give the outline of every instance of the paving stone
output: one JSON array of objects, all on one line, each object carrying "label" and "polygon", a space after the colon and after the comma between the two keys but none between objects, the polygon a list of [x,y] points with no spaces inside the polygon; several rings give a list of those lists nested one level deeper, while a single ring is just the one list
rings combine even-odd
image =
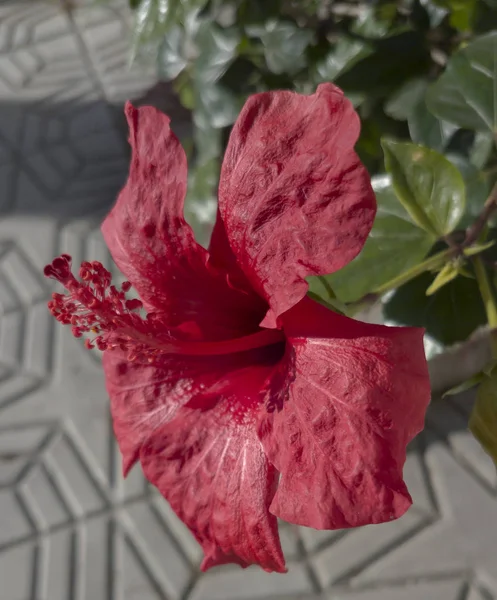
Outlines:
[{"label": "paving stone", "polygon": [[329,599],[338,600],[459,600],[464,589],[465,585],[461,579],[455,579],[451,581],[438,581],[427,583],[422,583],[409,584],[405,586],[387,587],[383,587],[379,589],[338,593],[333,594]]},{"label": "paving stone", "polygon": [[495,552],[496,533],[494,527],[497,522],[497,504],[495,496],[476,482],[475,477],[458,463],[445,445],[440,442],[434,441],[428,451],[428,464],[433,476],[433,483],[441,509],[441,517],[432,525],[406,541],[392,553],[380,559],[355,579],[356,583],[368,583],[385,580],[395,580],[426,576],[441,576],[448,573],[469,573],[478,572],[492,583],[493,588],[497,590],[497,556]]},{"label": "paving stone", "polygon": [[98,259],[113,268],[98,227],[126,178],[129,152],[119,113],[126,98],[157,105],[173,116],[173,126],[180,135],[189,130],[188,118],[171,95],[169,86],[154,86],[154,70],[140,65],[127,69],[131,19],[124,0],[97,7],[78,0],[71,18],[52,1],[9,0],[0,5],[0,600],[339,600],[461,600],[496,599],[497,477],[494,468],[465,429],[470,405],[464,397],[432,409],[428,423],[438,437],[426,435],[411,446],[404,471],[415,506],[399,521],[352,531],[326,532],[281,525],[282,543],[290,565],[288,575],[267,574],[255,568],[244,570],[227,565],[202,575],[199,570],[201,548],[162,497],[144,479],[137,465],[126,482],[122,479],[119,453],[113,435],[99,354],[88,352],[49,316],[44,303],[56,286],[42,277],[42,267],[61,251],[71,254],[76,264],[85,259]]}]

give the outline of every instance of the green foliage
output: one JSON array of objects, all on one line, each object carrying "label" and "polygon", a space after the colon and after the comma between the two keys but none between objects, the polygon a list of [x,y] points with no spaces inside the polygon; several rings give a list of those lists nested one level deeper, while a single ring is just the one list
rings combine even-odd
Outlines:
[{"label": "green foliage", "polygon": [[341,300],[345,302],[356,301],[420,262],[432,247],[436,237],[417,226],[397,199],[388,177],[384,176],[373,180],[378,206],[377,216],[371,233],[360,255],[337,273],[327,277],[331,286]]},{"label": "green foliage", "polygon": [[444,156],[429,148],[405,142],[401,143],[388,140],[383,140],[382,144],[385,155],[385,167],[392,177],[393,187],[399,199],[415,223],[436,238],[445,236],[454,230],[464,213],[465,203],[465,188],[464,181],[459,171]]},{"label": "green foliage", "polygon": [[497,30],[484,36],[477,38],[452,56],[444,73],[429,91],[427,99],[430,110],[440,118],[445,119],[465,128],[479,130],[488,130],[497,134]]},{"label": "green foliage", "polygon": [[433,274],[424,273],[396,290],[392,297],[384,305],[384,313],[387,319],[402,325],[424,327],[429,335],[442,344],[449,346],[456,343],[465,341],[476,328],[486,323],[486,316],[484,306],[480,297],[478,285],[474,279],[459,277],[446,284],[434,294],[427,296],[426,291],[434,280]]}]

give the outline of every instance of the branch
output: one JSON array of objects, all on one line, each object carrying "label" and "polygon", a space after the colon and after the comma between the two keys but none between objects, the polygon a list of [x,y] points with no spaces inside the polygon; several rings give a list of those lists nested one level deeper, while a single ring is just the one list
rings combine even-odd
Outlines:
[{"label": "branch", "polygon": [[479,237],[483,229],[490,218],[497,210],[497,181],[485,203],[482,211],[472,226],[467,229],[466,237],[462,245],[462,249],[471,246]]}]

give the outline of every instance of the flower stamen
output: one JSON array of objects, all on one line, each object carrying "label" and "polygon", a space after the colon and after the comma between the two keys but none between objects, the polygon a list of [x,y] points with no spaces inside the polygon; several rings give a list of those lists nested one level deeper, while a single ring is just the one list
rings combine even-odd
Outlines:
[{"label": "flower stamen", "polygon": [[75,278],[71,270],[71,257],[64,253],[44,268],[44,275],[58,281],[67,289],[67,294],[54,293],[48,304],[49,311],[60,323],[71,326],[72,333],[77,339],[89,334],[84,343],[87,350],[97,347],[100,351],[117,349],[126,352],[128,361],[152,364],[165,354],[179,354],[191,356],[213,356],[247,351],[285,341],[281,330],[271,329],[262,329],[252,334],[239,338],[217,341],[187,341],[178,338],[177,332],[169,328],[159,313],[149,313],[143,318],[140,313],[143,305],[138,298],[126,298],[126,293],[131,290],[131,282],[125,281],[118,290],[112,283],[112,274],[98,261],[82,263],[79,270],[80,282]]}]

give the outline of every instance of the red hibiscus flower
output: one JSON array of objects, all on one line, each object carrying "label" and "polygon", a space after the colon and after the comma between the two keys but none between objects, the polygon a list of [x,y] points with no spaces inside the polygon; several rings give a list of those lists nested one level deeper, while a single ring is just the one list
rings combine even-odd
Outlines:
[{"label": "red hibiscus flower", "polygon": [[[258,564],[268,571],[286,571],[275,518],[319,529],[338,529],[388,521],[401,516],[412,502],[402,478],[407,443],[421,430],[430,394],[421,330],[364,324],[334,313],[307,297],[306,276],[335,272],[359,253],[372,226],[376,205],[368,176],[353,149],[360,129],[358,116],[340,90],[328,83],[310,97],[286,91],[258,94],[248,100],[232,131],[220,177],[218,216],[208,251],[197,244],[182,211],[188,174],[185,155],[169,126],[169,119],[153,108],[126,107],[133,153],[128,182],[101,229],[115,261],[128,280],[119,289],[112,285],[110,273],[99,263],[82,263],[79,280],[72,275],[69,255],[61,255],[44,272],[62,283],[69,294],[55,294],[48,306],[59,321],[72,325],[77,338],[92,330],[96,337],[85,344],[101,348],[115,432],[123,457],[125,474],[138,459],[147,478],[157,487],[205,550],[202,570],[222,563]],[[142,300],[125,299],[132,284]]]}]

